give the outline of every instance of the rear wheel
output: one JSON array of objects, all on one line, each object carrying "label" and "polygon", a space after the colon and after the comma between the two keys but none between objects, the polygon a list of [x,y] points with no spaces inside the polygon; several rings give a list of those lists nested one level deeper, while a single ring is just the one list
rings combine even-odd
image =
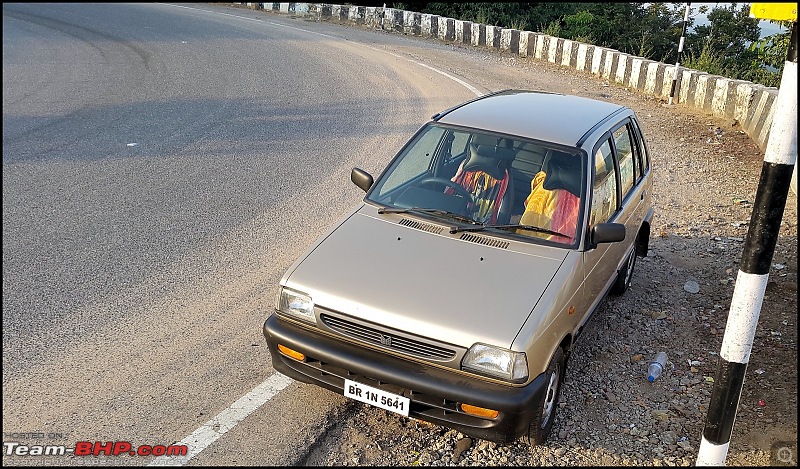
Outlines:
[{"label": "rear wheel", "polygon": [[630,286],[632,282],[632,277],[636,262],[636,248],[634,244],[634,248],[631,251],[622,269],[618,272],[616,281],[612,286],[610,292],[614,295],[622,295]]},{"label": "rear wheel", "polygon": [[542,397],[535,406],[534,413],[529,429],[529,439],[531,444],[536,445],[544,443],[547,439],[552,429],[557,411],[559,395],[564,375],[566,363],[566,356],[562,348],[559,347],[552,357],[545,373],[547,381],[546,390]]}]

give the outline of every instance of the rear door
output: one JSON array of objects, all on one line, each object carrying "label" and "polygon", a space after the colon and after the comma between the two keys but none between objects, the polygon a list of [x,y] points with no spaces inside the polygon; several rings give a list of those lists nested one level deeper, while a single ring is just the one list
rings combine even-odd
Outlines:
[{"label": "rear door", "polygon": [[[627,247],[634,242],[646,213],[646,206],[643,202],[648,193],[643,182],[642,160],[639,156],[639,149],[637,135],[638,129],[629,118],[623,123],[612,131],[612,142],[614,146],[614,158],[618,171],[621,207],[616,217],[613,221],[626,224],[626,238],[623,244],[626,246],[622,256],[628,252]],[[624,257],[619,257],[621,262]]]},{"label": "rear door", "polygon": [[594,167],[589,205],[589,233],[594,224],[606,222],[624,223],[626,227],[626,237],[623,242],[602,244],[584,253],[584,261],[586,276],[586,292],[591,302],[590,310],[595,307],[616,277],[617,271],[633,244],[646,211],[645,194],[650,195],[644,184],[644,175],[638,128],[629,116],[615,125],[599,139],[594,148]]}]

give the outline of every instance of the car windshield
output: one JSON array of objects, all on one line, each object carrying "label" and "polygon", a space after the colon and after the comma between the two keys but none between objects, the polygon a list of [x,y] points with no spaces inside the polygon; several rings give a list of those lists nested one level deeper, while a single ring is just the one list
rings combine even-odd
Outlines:
[{"label": "car windshield", "polygon": [[540,241],[573,246],[577,245],[586,181],[585,159],[578,149],[476,130],[451,127],[430,123],[421,129],[401,151],[375,183],[367,196],[367,200],[384,206],[380,213],[411,213],[443,220],[454,225],[450,231],[481,231],[486,233],[521,236]]}]

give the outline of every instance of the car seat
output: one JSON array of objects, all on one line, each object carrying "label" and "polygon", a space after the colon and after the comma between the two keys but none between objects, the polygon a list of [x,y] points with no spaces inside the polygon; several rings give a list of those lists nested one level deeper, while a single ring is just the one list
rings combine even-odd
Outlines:
[{"label": "car seat", "polygon": [[473,195],[473,201],[468,210],[468,215],[478,222],[493,224],[508,224],[510,219],[514,196],[513,182],[508,169],[514,157],[513,149],[498,147],[490,143],[482,144],[473,142],[469,144],[467,157],[452,180],[460,185]]},{"label": "car seat", "polygon": [[580,197],[582,182],[581,166],[579,158],[571,154],[554,150],[548,150],[543,163],[542,171],[533,178],[531,193],[525,201],[526,210],[521,219],[522,224],[530,225],[552,230],[567,235],[570,239],[574,239],[580,205]]},{"label": "car seat", "polygon": [[546,174],[545,179],[543,184],[543,188],[549,190],[564,189],[576,197],[580,197],[582,181],[581,172],[581,167],[579,158],[571,154],[554,150],[549,150],[545,158],[543,165],[543,170]]}]

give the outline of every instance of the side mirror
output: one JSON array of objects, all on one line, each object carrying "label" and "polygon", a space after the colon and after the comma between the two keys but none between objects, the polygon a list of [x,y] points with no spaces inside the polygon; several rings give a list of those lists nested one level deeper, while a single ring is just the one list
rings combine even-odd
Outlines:
[{"label": "side mirror", "polygon": [[373,177],[368,173],[361,169],[356,167],[354,167],[351,172],[351,181],[357,186],[366,192],[370,189],[374,181]]},{"label": "side mirror", "polygon": [[625,224],[615,223],[601,223],[593,226],[591,233],[591,242],[595,245],[603,243],[607,243],[623,241],[626,236]]}]

